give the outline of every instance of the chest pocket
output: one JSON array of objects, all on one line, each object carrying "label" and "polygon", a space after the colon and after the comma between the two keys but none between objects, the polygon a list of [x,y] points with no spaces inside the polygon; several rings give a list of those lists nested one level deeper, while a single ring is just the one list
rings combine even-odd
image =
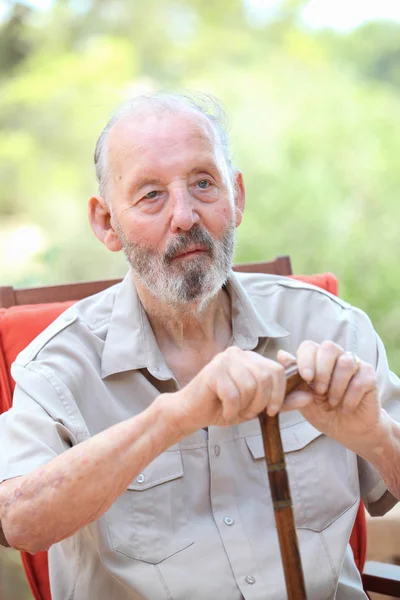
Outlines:
[{"label": "chest pocket", "polygon": [[156,564],[191,545],[193,541],[188,534],[188,524],[186,514],[182,459],[180,450],[172,450],[161,454],[140,473],[106,513],[107,522],[112,545],[115,550],[135,559]]},{"label": "chest pocket", "polygon": [[[281,430],[281,434],[295,516],[296,527],[318,531],[322,531],[345,512],[359,499],[359,488],[356,455],[330,438],[322,434],[306,421],[296,425]],[[265,455],[261,435],[246,437],[246,442],[254,460],[259,464],[259,468],[266,485],[269,489],[268,477],[265,462]]]}]

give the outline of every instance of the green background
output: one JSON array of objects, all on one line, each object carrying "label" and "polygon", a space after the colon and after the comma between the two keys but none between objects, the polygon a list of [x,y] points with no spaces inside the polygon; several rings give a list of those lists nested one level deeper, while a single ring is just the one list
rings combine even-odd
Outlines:
[{"label": "green background", "polygon": [[[38,11],[14,2],[0,25],[0,285],[24,286],[119,276],[127,269],[122,256],[109,253],[94,237],[87,222],[87,199],[96,189],[92,159],[94,145],[111,109],[128,95],[161,89],[198,90],[216,95],[224,103],[230,116],[234,163],[243,170],[248,193],[245,219],[239,231],[236,261],[262,260],[289,253],[296,273],[333,272],[339,277],[341,296],[367,311],[384,341],[394,370],[400,371],[400,281],[399,272],[400,244],[399,228],[400,210],[400,26],[392,22],[372,22],[349,32],[307,29],[300,21],[301,8],[308,2],[282,1],[271,20],[255,15],[242,0],[103,0],[79,1],[57,0],[48,11]],[[14,576],[14,556],[10,554],[6,570],[0,567],[1,587],[8,586],[7,600],[22,599],[23,592]]]}]

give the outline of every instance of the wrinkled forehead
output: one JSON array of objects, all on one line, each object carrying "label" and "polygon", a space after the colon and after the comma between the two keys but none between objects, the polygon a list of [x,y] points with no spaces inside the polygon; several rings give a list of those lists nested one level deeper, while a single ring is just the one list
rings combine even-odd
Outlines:
[{"label": "wrinkled forehead", "polygon": [[113,126],[109,134],[107,153],[107,160],[109,171],[112,175],[122,177],[127,168],[131,169],[134,164],[143,164],[148,161],[153,165],[161,160],[183,152],[189,157],[190,154],[214,157],[215,162],[220,162],[222,155],[217,133],[206,117],[191,110],[174,113],[167,111],[157,113],[146,108],[131,115],[126,115]]}]

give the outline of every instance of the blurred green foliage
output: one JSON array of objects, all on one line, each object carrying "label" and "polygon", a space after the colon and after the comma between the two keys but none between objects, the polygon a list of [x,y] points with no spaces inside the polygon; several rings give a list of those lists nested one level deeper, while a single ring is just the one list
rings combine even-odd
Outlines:
[{"label": "blurred green foliage", "polygon": [[[238,234],[237,261],[260,260],[280,254],[290,254],[297,274],[331,270],[338,275],[342,297],[367,311],[385,342],[394,369],[400,372],[400,279],[397,266],[400,255],[400,172],[397,155],[400,148],[400,26],[391,22],[371,23],[349,33],[307,30],[300,24],[299,13],[305,0],[282,0],[272,19],[266,20],[250,11],[244,0],[81,0],[55,0],[51,9],[42,13],[10,0],[10,11],[0,26],[0,284],[31,285],[120,276],[126,269],[123,257],[110,254],[95,239],[86,220],[86,199],[97,189],[91,160],[95,142],[110,110],[129,94],[164,89],[194,89],[212,93],[223,101],[231,118],[235,164],[243,170],[248,192],[246,215]],[[2,550],[0,558],[0,587],[8,600],[30,597],[13,552]]]},{"label": "blurred green foliage", "polygon": [[2,600],[28,600],[33,599],[26,577],[21,564],[21,558],[19,552],[10,549],[6,549],[0,546],[0,596]]},{"label": "blurred green foliage", "polygon": [[248,192],[246,215],[238,234],[237,261],[260,260],[280,254],[290,254],[297,274],[331,270],[339,276],[341,296],[367,311],[385,342],[393,367],[400,372],[400,278],[397,271],[400,254],[399,217],[400,172],[397,155],[400,148],[400,26],[390,22],[371,23],[349,33],[307,30],[299,21],[302,0],[283,0],[271,20],[255,17],[243,0],[151,0],[126,2],[122,0],[57,0],[49,11],[38,12],[14,1],[0,31],[0,279],[3,284],[25,285],[117,276],[126,271],[123,257],[111,254],[96,241],[86,221],[86,200],[96,189],[92,160],[94,144],[111,108],[127,95],[159,89],[194,89],[212,93],[223,101],[231,118],[235,164],[243,170]]}]

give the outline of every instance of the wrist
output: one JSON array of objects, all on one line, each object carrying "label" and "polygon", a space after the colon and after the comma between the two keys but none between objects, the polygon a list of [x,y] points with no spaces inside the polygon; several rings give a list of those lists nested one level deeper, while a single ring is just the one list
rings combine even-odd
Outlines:
[{"label": "wrist", "polygon": [[182,405],[181,392],[166,393],[162,394],[155,399],[152,405],[160,416],[173,441],[172,445],[179,442],[180,440],[195,432],[188,425],[184,416],[184,411]]},{"label": "wrist", "polygon": [[356,452],[377,468],[379,470],[380,470],[382,462],[385,462],[387,456],[393,452],[393,448],[397,443],[394,427],[396,424],[384,409],[381,409],[379,420],[373,431],[368,435],[367,439],[363,440]]},{"label": "wrist", "polygon": [[379,433],[368,451],[361,455],[372,464],[378,472],[385,483],[388,489],[394,497],[400,500],[400,425],[396,422],[382,409],[382,415]]}]

